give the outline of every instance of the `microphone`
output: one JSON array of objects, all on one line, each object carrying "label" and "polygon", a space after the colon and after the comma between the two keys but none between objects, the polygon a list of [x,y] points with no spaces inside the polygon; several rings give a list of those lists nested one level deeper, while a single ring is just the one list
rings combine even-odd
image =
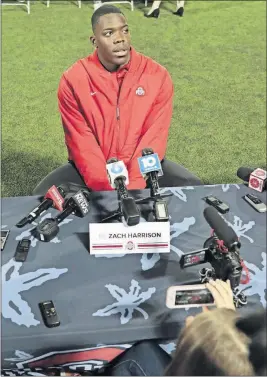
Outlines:
[{"label": "microphone", "polygon": [[241,179],[246,182],[248,182],[248,187],[260,192],[267,188],[267,172],[264,170],[260,168],[253,169],[253,168],[244,167],[240,167],[237,171],[237,176]]},{"label": "microphone", "polygon": [[[159,186],[158,177],[163,175],[160,160],[157,153],[154,153],[153,148],[146,148],[142,150],[142,157],[138,158],[138,162],[140,171],[142,175],[147,181],[147,185],[150,189],[150,198],[146,198],[153,201],[154,201],[153,208],[154,217],[156,221],[169,221],[169,216],[167,202],[162,198],[173,195],[170,194],[161,195]],[[147,200],[146,199],[138,201],[139,204]]]},{"label": "microphone", "polygon": [[17,227],[20,228],[24,227],[26,224],[30,224],[31,223],[46,210],[51,207],[53,207],[61,211],[63,210],[64,196],[65,198],[66,192],[64,185],[57,187],[54,184],[48,191],[44,197],[44,200],[36,207],[25,217],[16,224]]},{"label": "microphone", "polygon": [[129,183],[129,178],[127,169],[123,161],[119,161],[115,158],[112,158],[107,161],[107,163],[106,167],[109,180],[111,187],[117,190],[121,198],[128,197],[128,192],[126,187]]},{"label": "microphone", "polygon": [[157,153],[154,153],[153,149],[149,148],[146,148],[142,150],[142,157],[138,158],[138,160],[140,171],[143,177],[146,179],[151,191],[151,197],[155,197],[160,196],[159,188],[158,177],[163,175],[162,169],[161,168],[161,164]]},{"label": "microphone", "polygon": [[110,184],[112,188],[116,189],[118,193],[120,203],[121,211],[126,222],[128,226],[132,226],[137,225],[140,221],[140,213],[138,208],[133,198],[129,196],[128,191],[126,187],[129,183],[128,171],[123,161],[119,161],[115,158],[110,158],[107,162],[106,168],[109,179]]},{"label": "microphone", "polygon": [[215,208],[211,207],[206,207],[203,213],[203,214],[206,220],[217,236],[220,240],[224,241],[225,246],[230,250],[235,250],[237,246],[240,249],[241,245],[235,232],[223,219],[219,214]]},{"label": "microphone", "polygon": [[72,213],[73,214],[81,218],[85,216],[89,213],[89,207],[90,193],[85,190],[80,190],[73,195],[66,198],[64,205],[64,210],[58,215],[54,218],[46,219],[39,224],[34,230],[35,237],[44,242],[48,242],[56,236],[59,232],[59,228],[58,224],[60,223]]}]

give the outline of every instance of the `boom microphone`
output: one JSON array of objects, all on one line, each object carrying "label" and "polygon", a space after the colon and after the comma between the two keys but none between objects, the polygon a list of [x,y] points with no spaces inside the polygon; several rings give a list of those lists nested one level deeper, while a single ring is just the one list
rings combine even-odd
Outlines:
[{"label": "boom microphone", "polygon": [[85,217],[89,212],[89,207],[90,193],[85,190],[81,190],[71,196],[67,197],[66,196],[66,200],[64,204],[64,210],[58,215],[54,218],[46,219],[39,224],[34,230],[35,237],[44,242],[48,242],[56,236],[59,232],[59,228],[58,224],[60,223],[72,213],[73,214],[79,217]]},{"label": "boom microphone", "polygon": [[228,226],[228,225],[219,214],[215,208],[211,207],[206,207],[203,213],[203,214],[206,220],[210,226],[212,228],[219,239],[224,241],[225,246],[230,250],[231,250],[237,246],[238,248],[241,246],[237,236],[232,227]]},{"label": "boom microphone", "polygon": [[121,210],[124,218],[128,226],[132,226],[137,225],[140,221],[140,213],[138,208],[133,198],[129,196],[128,191],[126,187],[129,183],[128,172],[126,167],[123,161],[119,161],[115,158],[112,158],[107,161],[106,169],[107,167],[107,172],[109,180],[111,187],[116,189],[119,197]]},{"label": "boom microphone", "polygon": [[26,224],[30,224],[39,216],[50,207],[53,207],[61,211],[63,210],[64,197],[66,196],[64,185],[57,187],[54,184],[48,191],[44,197],[44,200],[36,207],[25,217],[16,224],[17,227],[20,228],[24,227]]},{"label": "boom microphone", "polygon": [[253,189],[260,192],[267,188],[267,172],[264,170],[260,168],[253,169],[253,168],[244,167],[240,167],[237,171],[237,176],[241,179],[246,182],[248,182],[248,186]]}]

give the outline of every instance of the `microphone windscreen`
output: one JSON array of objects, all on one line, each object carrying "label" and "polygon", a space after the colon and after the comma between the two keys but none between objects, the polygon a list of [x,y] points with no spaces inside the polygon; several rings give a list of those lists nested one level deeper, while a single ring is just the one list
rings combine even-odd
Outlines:
[{"label": "microphone windscreen", "polygon": [[233,229],[229,226],[228,225],[219,214],[217,210],[213,207],[207,207],[204,211],[204,216],[206,220],[210,226],[212,228],[219,239],[224,241],[225,247],[230,248],[233,243],[238,242],[238,238],[236,234]]},{"label": "microphone windscreen", "polygon": [[151,155],[149,154],[154,154],[154,152],[152,148],[144,148],[142,151],[142,156]]},{"label": "microphone windscreen", "polygon": [[246,182],[249,182],[250,174],[256,169],[245,167],[240,167],[237,171],[237,176],[242,180]]}]

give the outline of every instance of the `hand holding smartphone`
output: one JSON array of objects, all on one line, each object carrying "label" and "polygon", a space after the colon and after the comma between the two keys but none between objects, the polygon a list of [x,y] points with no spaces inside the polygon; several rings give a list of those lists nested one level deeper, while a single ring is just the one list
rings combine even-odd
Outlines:
[{"label": "hand holding smartphone", "polygon": [[205,284],[207,288],[212,294],[217,308],[225,308],[229,309],[236,310],[236,309],[233,298],[233,292],[232,292],[230,280],[228,280],[225,282],[221,280],[217,279],[218,280],[211,280],[207,283]]},{"label": "hand holding smartphone", "polygon": [[211,306],[215,306],[218,308],[225,308],[235,310],[235,307],[233,299],[233,294],[229,280],[226,282],[218,279],[215,281],[211,280],[206,284],[191,285],[177,286],[173,286],[168,288],[166,298],[166,306],[171,309],[181,308]]},{"label": "hand holding smartphone", "polygon": [[183,308],[215,305],[214,299],[211,293],[205,284],[200,284],[196,285],[187,285],[175,286],[169,287],[167,291],[166,302],[166,306],[171,309],[179,308]]}]

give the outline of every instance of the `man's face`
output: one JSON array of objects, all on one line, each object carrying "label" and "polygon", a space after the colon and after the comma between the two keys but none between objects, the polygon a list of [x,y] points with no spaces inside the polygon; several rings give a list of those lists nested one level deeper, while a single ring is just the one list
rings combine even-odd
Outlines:
[{"label": "man's face", "polygon": [[98,55],[101,61],[106,67],[107,69],[112,70],[117,68],[129,62],[130,56],[130,36],[129,29],[125,17],[121,14],[108,14],[100,17],[94,31],[94,35],[91,39],[94,45],[94,46],[98,48]]}]

